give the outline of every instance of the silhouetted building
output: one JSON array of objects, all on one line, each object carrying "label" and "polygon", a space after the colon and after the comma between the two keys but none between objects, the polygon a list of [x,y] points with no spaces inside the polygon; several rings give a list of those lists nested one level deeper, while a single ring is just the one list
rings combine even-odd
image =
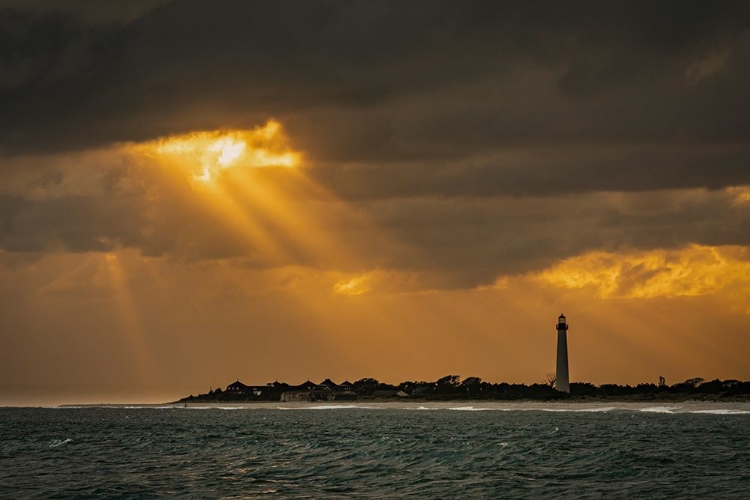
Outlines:
[{"label": "silhouetted building", "polygon": [[309,380],[297,386],[286,386],[287,390],[281,393],[281,402],[318,401],[351,400],[356,400],[357,396],[353,389],[353,385],[347,381],[339,385],[334,382],[330,379],[326,379],[319,384],[315,384]]},{"label": "silhouetted building", "polygon": [[338,391],[339,387],[336,383],[334,383],[331,379],[327,378],[317,386],[318,390],[329,390],[334,392]]},{"label": "silhouetted building", "polygon": [[237,380],[237,381],[227,386],[226,392],[233,394],[251,394],[255,396],[259,396],[266,390],[268,390],[272,387],[268,386],[248,386]]},{"label": "silhouetted building", "polygon": [[569,378],[568,356],[567,343],[567,334],[568,326],[565,315],[561,314],[558,319],[556,327],[558,333],[555,389],[561,392],[570,393]]},{"label": "silhouetted building", "polygon": [[242,383],[237,380],[236,382],[232,383],[227,386],[226,391],[232,393],[251,393],[250,387],[249,387]]},{"label": "silhouetted building", "polygon": [[308,379],[307,381],[300,385],[291,387],[292,390],[299,391],[311,391],[316,389],[317,385]]}]

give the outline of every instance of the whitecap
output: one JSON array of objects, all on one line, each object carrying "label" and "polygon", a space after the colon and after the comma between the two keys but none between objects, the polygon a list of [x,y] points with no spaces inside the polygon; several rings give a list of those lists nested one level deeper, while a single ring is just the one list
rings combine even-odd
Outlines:
[{"label": "whitecap", "polygon": [[694,410],[689,413],[704,414],[729,415],[743,415],[750,414],[750,411],[737,410],[729,409],[712,409],[708,410]]},{"label": "whitecap", "polygon": [[71,437],[66,439],[62,440],[54,440],[52,444],[51,443],[50,448],[55,448],[68,443],[72,441]]},{"label": "whitecap", "polygon": [[604,412],[604,413],[616,410],[616,408],[614,407],[598,407],[594,408],[588,408],[571,410],[574,412],[591,412],[593,413]]},{"label": "whitecap", "polygon": [[564,412],[587,413],[598,413],[602,412],[604,413],[612,411],[617,409],[614,407],[596,407],[592,408],[539,408],[540,411],[551,412]]},{"label": "whitecap", "polygon": [[[123,409],[170,409],[175,408],[172,406],[124,406]],[[119,408],[115,406],[116,407],[106,407],[109,408]]]},{"label": "whitecap", "polygon": [[481,407],[479,408],[471,406],[468,406],[464,407],[451,407],[447,408],[448,410],[457,411],[489,411],[493,409],[491,408],[483,408]]},{"label": "whitecap", "polygon": [[341,409],[348,409],[359,408],[366,409],[366,407],[362,407],[357,405],[319,405],[317,406],[313,406],[306,409],[318,410]]},{"label": "whitecap", "polygon": [[660,413],[671,414],[675,413],[675,410],[680,410],[681,407],[658,406],[656,407],[652,407],[642,408],[638,411],[644,412],[653,413]]}]

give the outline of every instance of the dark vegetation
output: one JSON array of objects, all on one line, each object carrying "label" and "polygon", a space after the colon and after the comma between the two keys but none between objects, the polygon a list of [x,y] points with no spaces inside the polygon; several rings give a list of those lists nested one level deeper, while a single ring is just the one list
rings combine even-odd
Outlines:
[{"label": "dark vegetation", "polygon": [[[353,393],[360,399],[384,399],[440,401],[463,400],[500,400],[507,401],[526,400],[549,401],[553,400],[570,401],[595,401],[606,400],[629,401],[679,401],[692,400],[721,401],[741,401],[750,400],[750,381],[728,380],[705,381],[700,378],[694,378],[669,386],[661,376],[658,384],[644,383],[635,386],[610,384],[596,385],[589,383],[570,383],[570,395],[554,390],[554,380],[547,379],[544,383],[526,384],[488,383],[475,376],[461,380],[458,375],[448,375],[433,382],[423,381],[406,381],[396,385],[386,384],[372,378],[360,379],[352,384]],[[298,387],[276,382],[273,387],[263,386],[259,394],[245,393],[234,393],[217,389],[204,394],[183,398],[178,402],[246,402],[279,401],[283,392],[300,391]],[[407,396],[397,396],[395,391],[403,391]]]}]

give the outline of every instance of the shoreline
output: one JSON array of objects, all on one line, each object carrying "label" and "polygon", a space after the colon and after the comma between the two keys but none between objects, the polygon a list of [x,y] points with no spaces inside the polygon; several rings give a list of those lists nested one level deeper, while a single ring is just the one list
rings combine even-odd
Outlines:
[{"label": "shoreline", "polygon": [[64,404],[47,408],[73,409],[79,408],[138,409],[272,409],[276,410],[295,409],[420,409],[446,409],[531,410],[600,410],[641,410],[651,408],[698,410],[735,409],[750,412],[750,401],[705,401],[695,400],[669,401],[634,401],[612,400],[584,401],[538,401],[530,400],[520,401],[474,400],[435,401],[415,400],[408,401],[398,400],[370,400],[333,402],[214,402],[168,403],[146,403],[142,404],[126,403],[76,404]]}]

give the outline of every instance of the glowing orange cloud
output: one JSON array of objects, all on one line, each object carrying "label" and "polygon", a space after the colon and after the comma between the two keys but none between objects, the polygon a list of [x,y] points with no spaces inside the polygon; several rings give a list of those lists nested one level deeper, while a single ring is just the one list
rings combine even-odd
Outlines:
[{"label": "glowing orange cloud", "polygon": [[370,291],[369,283],[372,277],[371,274],[365,274],[349,279],[340,280],[334,285],[333,289],[335,293],[343,295],[359,295],[364,294]]},{"label": "glowing orange cloud", "polygon": [[735,246],[716,247],[692,245],[678,250],[657,250],[629,253],[594,252],[567,259],[549,269],[538,274],[535,278],[546,284],[568,289],[591,288],[602,298],[638,298],[696,296],[711,294],[724,290],[750,296],[750,256],[746,248]]},{"label": "glowing orange cloud", "polygon": [[203,131],[167,137],[135,147],[150,156],[154,156],[173,161],[178,164],[193,171],[194,180],[210,181],[219,170],[234,167],[293,167],[299,164],[301,153],[292,150],[282,127],[277,121],[270,120],[263,126],[248,130]]}]

